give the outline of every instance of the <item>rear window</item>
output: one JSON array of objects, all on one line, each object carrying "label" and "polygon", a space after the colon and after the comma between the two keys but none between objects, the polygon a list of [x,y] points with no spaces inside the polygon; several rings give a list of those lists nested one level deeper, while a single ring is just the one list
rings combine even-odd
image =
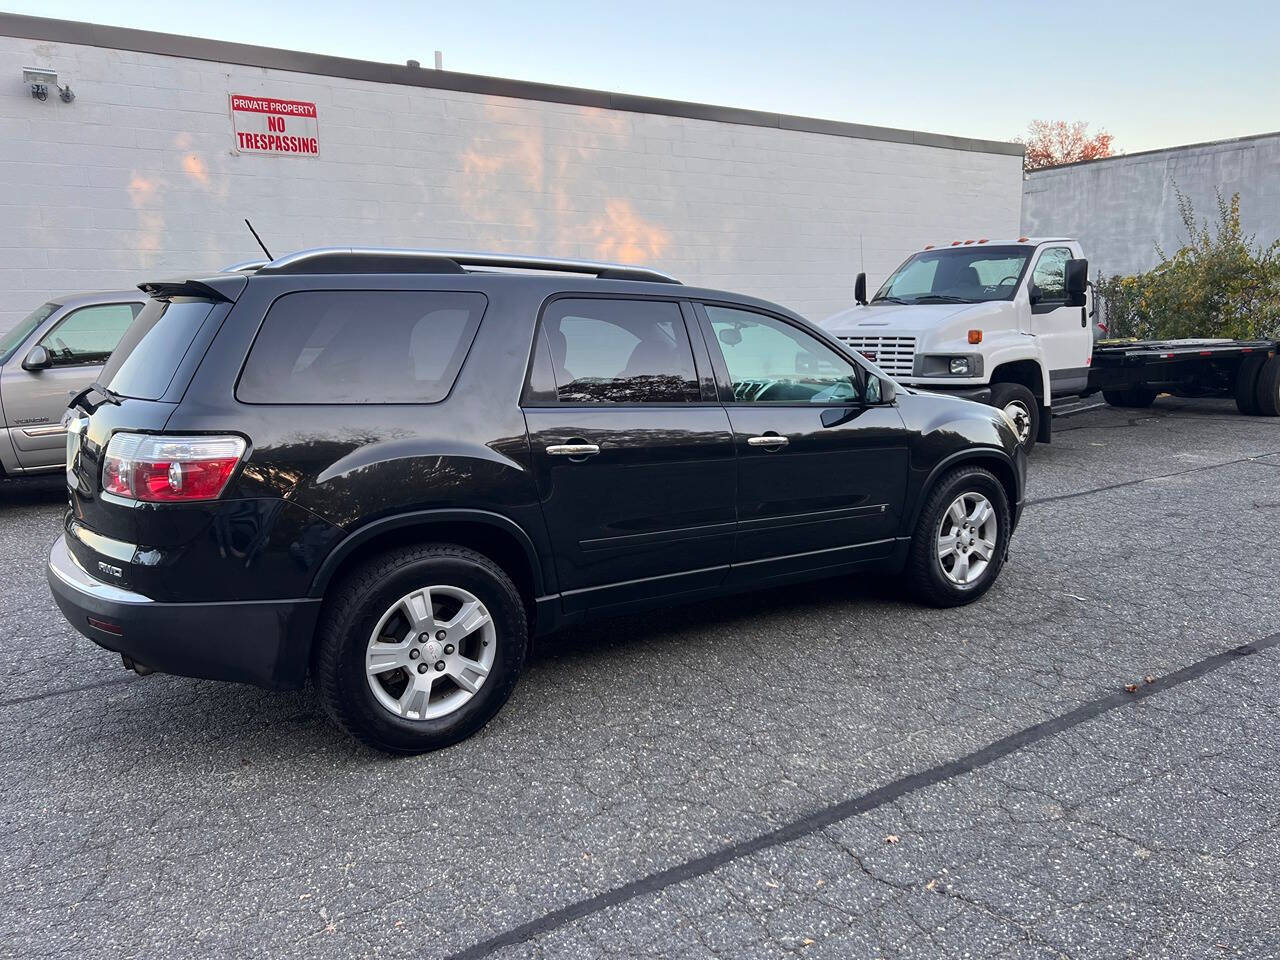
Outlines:
[{"label": "rear window", "polygon": [[472,342],[487,303],[484,294],[469,292],[383,291],[327,291],[286,294],[273,303],[250,350],[237,389],[237,399],[247,403],[429,403],[441,401],[449,393]]},{"label": "rear window", "polygon": [[191,298],[174,298],[170,300],[150,299],[123,335],[104,367],[99,378],[100,383],[122,396],[155,401],[163,396],[202,324],[215,304],[208,300]]}]

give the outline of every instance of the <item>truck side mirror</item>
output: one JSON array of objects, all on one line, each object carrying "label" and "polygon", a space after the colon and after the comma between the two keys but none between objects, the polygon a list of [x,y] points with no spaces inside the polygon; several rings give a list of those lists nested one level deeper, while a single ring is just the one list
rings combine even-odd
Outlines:
[{"label": "truck side mirror", "polygon": [[1083,258],[1068,260],[1065,266],[1066,307],[1083,307],[1086,303],[1086,293],[1088,282],[1088,260]]},{"label": "truck side mirror", "polygon": [[21,365],[23,369],[32,372],[44,370],[52,365],[52,359],[46,347],[38,344],[32,347],[24,359]]},{"label": "truck side mirror", "polygon": [[866,280],[866,275],[863,271],[856,275],[854,292],[855,302],[859,305],[867,305]]}]

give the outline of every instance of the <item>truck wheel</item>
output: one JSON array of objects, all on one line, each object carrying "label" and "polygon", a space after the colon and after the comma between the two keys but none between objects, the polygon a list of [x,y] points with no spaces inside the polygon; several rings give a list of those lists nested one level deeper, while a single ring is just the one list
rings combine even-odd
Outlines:
[{"label": "truck wheel", "polygon": [[1115,407],[1136,408],[1146,408],[1152,405],[1157,395],[1156,391],[1141,387],[1119,390],[1104,390],[1103,395],[1107,404]]},{"label": "truck wheel", "polygon": [[438,749],[460,741],[486,724],[508,699],[524,666],[528,628],[524,605],[511,579],[488,557],[455,545],[427,544],[396,549],[371,559],[346,577],[323,606],[313,675],[321,703],[337,725],[364,744],[390,753],[411,754]]},{"label": "truck wheel", "polygon": [[1256,400],[1259,414],[1266,416],[1280,416],[1280,356],[1271,356],[1263,365],[1258,377]]},{"label": "truck wheel", "polygon": [[990,404],[1002,410],[1013,425],[1020,443],[1029,454],[1038,436],[1040,408],[1032,392],[1022,384],[1014,383],[996,383],[992,387]]},{"label": "truck wheel", "polygon": [[1235,399],[1238,410],[1243,415],[1254,416],[1260,413],[1258,400],[1259,374],[1267,359],[1264,354],[1245,358],[1241,364],[1237,374],[1235,388]]},{"label": "truck wheel", "polygon": [[996,477],[986,469],[973,466],[958,468],[945,475],[931,491],[921,512],[911,546],[906,572],[911,591],[921,602],[940,607],[968,604],[983,595],[995,581],[1003,565],[1011,528],[1011,515],[1006,490]]}]

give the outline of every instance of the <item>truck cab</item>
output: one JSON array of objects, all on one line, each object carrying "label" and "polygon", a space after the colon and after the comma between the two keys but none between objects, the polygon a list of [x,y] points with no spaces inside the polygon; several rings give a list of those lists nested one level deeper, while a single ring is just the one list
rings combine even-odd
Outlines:
[{"label": "truck cab", "polygon": [[868,301],[864,274],[859,274],[855,290],[856,305],[825,320],[821,326],[906,386],[964,396],[1002,408],[1026,449],[1049,440],[1052,399],[1086,393],[1093,344],[1086,262],[1077,240],[1021,237],[1014,241],[967,240],[927,246],[904,261]]}]

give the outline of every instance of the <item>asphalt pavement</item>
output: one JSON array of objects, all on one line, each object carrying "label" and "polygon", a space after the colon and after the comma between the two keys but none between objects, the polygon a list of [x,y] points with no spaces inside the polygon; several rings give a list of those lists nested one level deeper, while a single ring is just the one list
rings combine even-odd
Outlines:
[{"label": "asphalt pavement", "polygon": [[436,755],[392,760],[357,746],[326,724],[313,697],[162,676],[139,678],[65,625],[44,584],[44,556],[58,530],[64,496],[58,479],[0,483],[0,910],[0,955],[28,958],[346,957],[645,958],[944,958],[1277,957],[1280,944],[1273,869],[1280,860],[1280,617],[1280,421],[1238,416],[1232,403],[1164,399],[1149,410],[1088,409],[1055,421],[1054,442],[1032,456],[1028,505],[1000,582],[980,603],[946,612],[913,606],[882,580],[849,577],[581,627],[543,644],[506,708],[480,735]]}]

